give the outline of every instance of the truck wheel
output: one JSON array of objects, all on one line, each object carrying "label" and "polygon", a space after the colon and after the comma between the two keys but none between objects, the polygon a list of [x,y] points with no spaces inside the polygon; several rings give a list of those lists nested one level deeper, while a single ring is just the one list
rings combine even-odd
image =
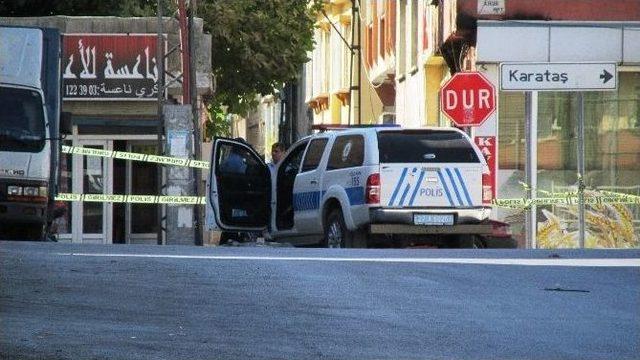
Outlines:
[{"label": "truck wheel", "polygon": [[341,210],[335,209],[329,213],[325,222],[324,233],[324,238],[323,245],[328,248],[344,248],[351,244],[353,235],[346,227]]}]

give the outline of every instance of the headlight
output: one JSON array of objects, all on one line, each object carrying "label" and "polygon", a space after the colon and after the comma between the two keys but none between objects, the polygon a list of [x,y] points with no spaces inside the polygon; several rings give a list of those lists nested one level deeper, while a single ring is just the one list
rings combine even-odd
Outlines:
[{"label": "headlight", "polygon": [[22,195],[22,187],[18,186],[8,186],[7,189],[7,194],[10,195]]},{"label": "headlight", "polygon": [[39,188],[37,187],[24,187],[23,192],[25,197],[26,196],[38,196],[39,190]]}]

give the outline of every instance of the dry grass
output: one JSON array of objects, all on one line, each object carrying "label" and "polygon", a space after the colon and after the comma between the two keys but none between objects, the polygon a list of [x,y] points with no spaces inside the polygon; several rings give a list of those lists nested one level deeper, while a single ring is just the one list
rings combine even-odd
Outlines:
[{"label": "dry grass", "polygon": [[[585,247],[590,248],[635,248],[640,246],[640,242],[634,230],[633,216],[627,205],[622,204],[590,204],[585,206]],[[547,220],[538,224],[537,239],[540,248],[576,248],[578,244],[578,205],[556,205],[555,214],[545,209],[541,211]],[[585,196],[597,196],[595,191],[585,192]]]}]

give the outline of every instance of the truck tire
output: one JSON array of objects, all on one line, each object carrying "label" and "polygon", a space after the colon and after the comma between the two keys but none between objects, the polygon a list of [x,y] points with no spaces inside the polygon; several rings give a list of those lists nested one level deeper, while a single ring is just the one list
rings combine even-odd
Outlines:
[{"label": "truck tire", "polygon": [[353,233],[347,229],[340,209],[332,209],[329,213],[324,224],[324,234],[323,245],[327,248],[345,248],[352,244]]}]

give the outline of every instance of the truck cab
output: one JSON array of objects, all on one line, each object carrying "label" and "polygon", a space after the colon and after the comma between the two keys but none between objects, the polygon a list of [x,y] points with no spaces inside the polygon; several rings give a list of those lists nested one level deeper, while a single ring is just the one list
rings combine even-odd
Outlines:
[{"label": "truck cab", "polygon": [[0,234],[5,238],[24,238],[44,240],[47,235],[47,224],[50,219],[53,203],[53,198],[57,189],[61,98],[60,93],[60,36],[58,30],[52,29],[1,26],[0,31],[0,102]]}]

